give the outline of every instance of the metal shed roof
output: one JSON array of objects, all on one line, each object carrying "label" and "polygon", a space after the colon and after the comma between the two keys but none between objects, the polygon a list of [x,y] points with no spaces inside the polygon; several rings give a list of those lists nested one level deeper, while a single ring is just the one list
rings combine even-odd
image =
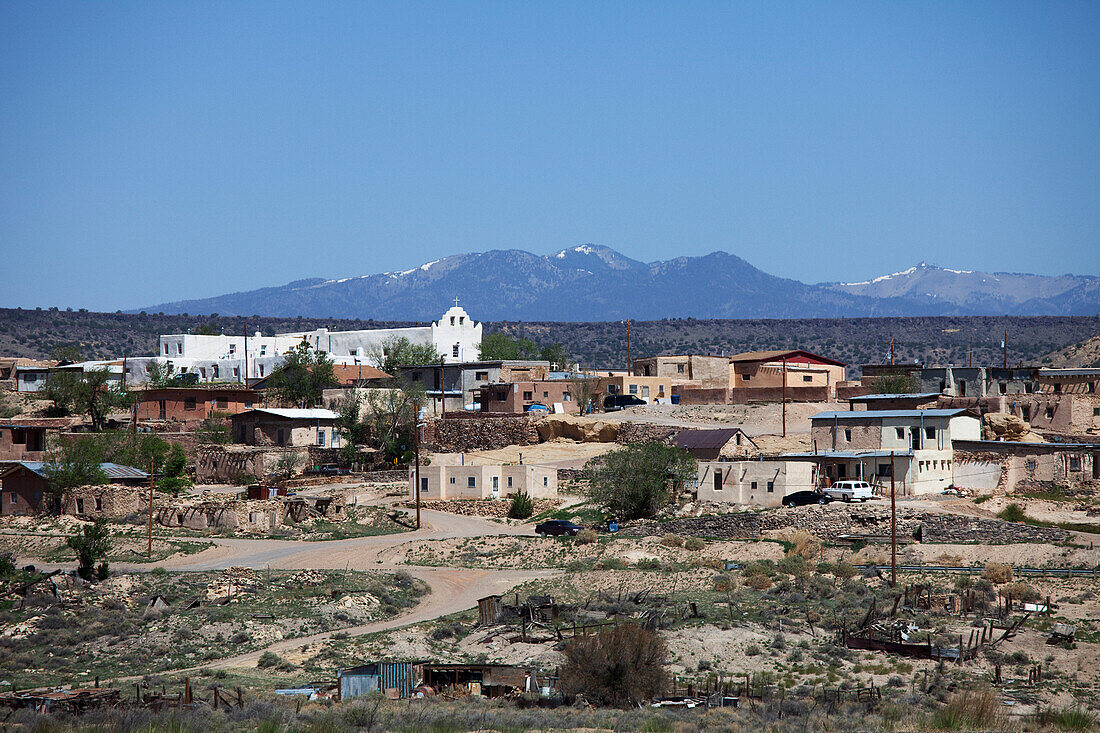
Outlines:
[{"label": "metal shed roof", "polygon": [[970,410],[959,408],[955,409],[898,410],[882,410],[823,412],[812,416],[810,420],[868,420],[898,418],[915,418],[928,417],[937,418],[952,417],[964,414],[974,415]]}]

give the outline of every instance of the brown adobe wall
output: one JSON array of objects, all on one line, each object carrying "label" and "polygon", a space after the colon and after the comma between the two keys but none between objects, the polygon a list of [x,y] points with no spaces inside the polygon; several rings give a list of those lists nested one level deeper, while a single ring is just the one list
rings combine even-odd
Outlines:
[{"label": "brown adobe wall", "polygon": [[[774,387],[738,387],[730,391],[730,404],[742,404],[754,402],[778,402],[782,400],[783,390],[781,386]],[[829,386],[797,387],[788,386],[786,390],[786,397],[789,402],[824,402],[829,400]]]}]

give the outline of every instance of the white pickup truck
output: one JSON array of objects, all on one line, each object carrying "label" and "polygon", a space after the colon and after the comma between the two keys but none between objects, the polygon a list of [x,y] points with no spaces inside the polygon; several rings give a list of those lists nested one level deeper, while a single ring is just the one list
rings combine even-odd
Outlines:
[{"label": "white pickup truck", "polygon": [[835,499],[839,499],[848,502],[855,500],[864,502],[873,497],[873,487],[868,483],[863,481],[847,480],[836,481],[832,486],[823,489],[823,493]]}]

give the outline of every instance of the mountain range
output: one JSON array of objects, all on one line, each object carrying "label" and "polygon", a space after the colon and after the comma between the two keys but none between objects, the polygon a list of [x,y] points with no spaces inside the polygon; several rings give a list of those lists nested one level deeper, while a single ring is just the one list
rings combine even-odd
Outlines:
[{"label": "mountain range", "polygon": [[1052,276],[953,270],[924,264],[862,282],[809,284],[768,274],[733,254],[717,251],[706,255],[643,263],[602,245],[584,244],[543,256],[516,249],[454,255],[405,270],[333,279],[305,279],[274,287],[145,307],[148,312],[207,314],[428,320],[438,318],[457,299],[476,319],[492,321],[605,321],[621,319],[704,318],[821,318],[889,316],[978,315],[1090,315],[1100,313],[1100,277],[1073,275]]}]

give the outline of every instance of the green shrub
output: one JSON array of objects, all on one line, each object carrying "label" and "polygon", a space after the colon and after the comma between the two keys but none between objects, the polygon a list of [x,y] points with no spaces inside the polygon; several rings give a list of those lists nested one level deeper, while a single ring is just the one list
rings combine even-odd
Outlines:
[{"label": "green shrub", "polygon": [[594,529],[582,529],[575,536],[575,540],[576,544],[582,545],[595,543],[599,537]]},{"label": "green shrub", "polygon": [[525,492],[518,492],[512,496],[511,503],[508,512],[508,517],[516,519],[526,519],[532,516],[534,509],[533,499]]},{"label": "green shrub", "polygon": [[699,551],[705,548],[706,544],[702,539],[695,537],[690,537],[684,543],[684,548],[691,551]]},{"label": "green shrub", "polygon": [[258,658],[257,667],[265,669],[277,666],[283,663],[282,658],[270,651],[266,651]]},{"label": "green shrub", "polygon": [[996,515],[1002,520],[1010,522],[1024,522],[1027,518],[1025,511],[1021,506],[1015,503],[1010,503],[1000,512]]},{"label": "green shrub", "polygon": [[683,547],[684,541],[682,537],[674,534],[666,534],[661,539],[661,544],[667,547]]}]

